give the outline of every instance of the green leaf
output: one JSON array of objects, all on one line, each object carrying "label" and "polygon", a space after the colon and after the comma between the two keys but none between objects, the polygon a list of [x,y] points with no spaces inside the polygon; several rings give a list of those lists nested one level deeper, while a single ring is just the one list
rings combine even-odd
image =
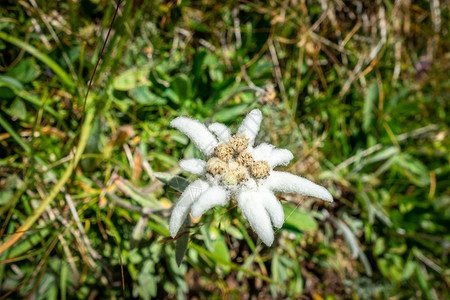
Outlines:
[{"label": "green leaf", "polygon": [[417,279],[419,283],[420,288],[427,299],[430,300],[434,299],[431,292],[431,286],[426,277],[424,272],[419,264],[416,264],[415,272],[416,274]]},{"label": "green leaf", "polygon": [[417,268],[417,264],[416,262],[411,260],[406,263],[403,269],[402,276],[402,280],[406,280],[410,278],[413,274],[415,270],[416,266]]},{"label": "green leaf", "polygon": [[154,87],[161,90],[166,90],[168,86],[167,82],[165,82],[169,79],[166,75],[166,70],[165,70],[160,66],[158,66],[151,71],[149,75],[149,78]]},{"label": "green leaf", "polygon": [[21,82],[16,79],[12,77],[6,76],[0,76],[0,86],[8,86],[14,89],[21,90],[25,89]]},{"label": "green leaf", "polygon": [[16,258],[22,255],[24,255],[28,252],[33,249],[36,249],[38,244],[43,240],[40,239],[47,237],[50,233],[50,231],[46,229],[42,230],[40,230],[39,235],[35,234],[28,237],[27,239],[17,243],[8,253],[8,258]]},{"label": "green leaf", "polygon": [[385,252],[386,247],[386,243],[384,238],[378,238],[376,241],[375,245],[373,249],[374,256],[379,256]]},{"label": "green leaf", "polygon": [[[35,96],[24,91],[23,92],[24,87],[19,81],[11,77],[5,76],[0,76],[0,98],[9,99],[13,98],[13,97],[17,96],[30,103],[37,107],[41,107],[42,105],[41,101]],[[57,112],[48,105],[43,105],[44,110],[59,119],[63,118],[65,111]]]},{"label": "green leaf", "polygon": [[[214,249],[213,253],[227,262],[231,262],[231,258],[230,255],[229,250],[223,236],[218,237],[213,243],[213,249]],[[225,273],[226,273],[230,272],[231,267],[225,264],[222,266]]]},{"label": "green leaf", "polygon": [[167,103],[166,99],[163,98],[151,93],[148,86],[138,86],[133,88],[129,91],[129,93],[130,97],[137,101],[139,104],[148,105],[162,105]]},{"label": "green leaf", "polygon": [[285,214],[285,226],[291,227],[300,231],[315,230],[317,229],[318,225],[315,219],[310,215],[298,209],[288,205],[283,205],[283,209]]},{"label": "green leaf", "polygon": [[[273,281],[278,282],[280,281],[279,267],[280,265],[279,259],[279,255],[276,251],[273,255],[271,263],[271,277]],[[270,291],[273,298],[276,298],[280,291],[279,287],[278,287],[274,285],[270,285]]]},{"label": "green leaf", "polygon": [[363,131],[367,133],[372,125],[373,125],[373,121],[375,117],[374,110],[375,105],[376,101],[378,98],[378,87],[377,83],[373,83],[368,87],[366,95],[364,102],[363,112],[362,127]]},{"label": "green leaf", "polygon": [[392,146],[378,152],[367,159],[366,163],[373,163],[388,159],[389,158],[393,157],[395,155],[399,152],[398,148]]},{"label": "green leaf", "polygon": [[[146,215],[140,215],[139,219],[132,232],[130,243],[130,249],[135,249],[138,245],[142,239],[145,230],[147,226],[148,216]],[[138,262],[132,262],[135,264]]]},{"label": "green leaf", "polygon": [[141,205],[141,206],[151,208],[158,208],[159,206],[157,202],[154,198],[154,197],[146,195],[139,191],[133,184],[126,180],[118,176],[114,182],[121,191],[128,196],[133,199]]},{"label": "green leaf", "polygon": [[196,87],[199,86],[195,84],[196,82],[199,83],[201,82],[205,72],[205,68],[204,61],[207,54],[208,53],[204,50],[200,50],[195,54],[194,58],[191,72],[194,76],[194,86],[192,87]]},{"label": "green leaf", "polygon": [[2,116],[0,113],[0,126],[4,128],[11,136],[25,151],[30,152],[31,152],[31,150],[30,146],[26,143],[24,141],[20,136],[14,129],[12,125],[7,122]]},{"label": "green leaf", "polygon": [[0,38],[26,51],[41,61],[54,71],[62,81],[70,87],[74,87],[76,86],[74,82],[71,77],[67,74],[65,70],[61,68],[58,64],[45,54],[29,44],[17,38],[0,31]]},{"label": "green leaf", "polygon": [[422,162],[416,159],[409,154],[405,153],[402,153],[397,156],[396,163],[400,166],[400,170],[404,171],[410,180],[415,184],[422,187],[430,184],[429,170],[427,168]]},{"label": "green leaf", "polygon": [[26,109],[25,105],[21,99],[16,98],[11,104],[9,108],[5,109],[8,114],[13,117],[15,117],[21,120],[24,120],[26,116]]},{"label": "green leaf", "polygon": [[43,107],[44,111],[48,112],[50,114],[58,119],[62,119],[67,112],[65,111],[59,111],[57,112],[52,108],[48,105],[43,105],[43,103],[35,96],[24,91],[20,90],[15,90],[16,95],[26,101],[36,106],[37,107]]},{"label": "green leaf", "polygon": [[189,229],[183,227],[188,227],[191,225],[191,221],[189,216],[187,216],[182,226],[182,230],[183,234],[181,237],[176,240],[175,251],[175,256],[178,267],[180,266],[186,252],[189,241]]},{"label": "green leaf", "polygon": [[0,190],[0,206],[4,205],[10,202],[11,199],[14,193],[13,192],[12,188],[10,188],[6,189]]},{"label": "green leaf", "polygon": [[145,82],[148,75],[148,70],[147,68],[143,69],[140,69],[135,68],[127,70],[119,75],[114,79],[113,84],[114,89],[121,91],[127,91]]},{"label": "green leaf", "polygon": [[[100,152],[100,150],[102,127],[103,122],[99,115],[93,122],[92,127],[86,146],[85,150],[85,154],[95,154]],[[95,158],[85,158],[80,161],[81,168],[85,171],[90,172],[94,171],[97,167],[97,162]]]},{"label": "green leaf", "polygon": [[231,225],[228,225],[225,230],[226,230],[226,232],[234,238],[238,240],[242,240],[244,237],[241,231],[235,227]]},{"label": "green leaf", "polygon": [[33,58],[25,58],[20,61],[16,66],[9,71],[8,70],[7,75],[15,78],[20,81],[24,83],[27,83],[33,81],[39,74],[39,66],[38,66]]},{"label": "green leaf", "polygon": [[0,98],[5,99],[10,99],[16,96],[15,90],[23,90],[23,86],[19,81],[14,78],[7,76],[0,76]]},{"label": "green leaf", "polygon": [[178,74],[173,80],[171,83],[171,89],[173,90],[177,97],[178,102],[183,101],[184,101],[191,98],[191,84],[190,80],[188,76],[184,74]]},{"label": "green leaf", "polygon": [[143,299],[150,299],[156,296],[157,292],[157,278],[153,275],[155,271],[154,262],[150,260],[146,260],[144,263],[142,268],[138,276],[138,289],[139,293]]},{"label": "green leaf", "polygon": [[181,192],[185,191],[184,190],[191,182],[179,176],[161,172],[155,172],[154,174],[157,179],[177,190]]},{"label": "green leaf", "polygon": [[219,122],[228,122],[235,119],[240,116],[242,116],[249,106],[249,104],[245,103],[239,103],[239,104],[227,106],[219,111],[214,115],[214,119],[218,121]]}]

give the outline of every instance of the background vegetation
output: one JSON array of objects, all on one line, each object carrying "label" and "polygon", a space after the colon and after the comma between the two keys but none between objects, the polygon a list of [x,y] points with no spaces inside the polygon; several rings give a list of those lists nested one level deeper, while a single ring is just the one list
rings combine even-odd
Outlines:
[{"label": "background vegetation", "polygon": [[[255,1],[122,1],[102,54],[118,2],[97,0],[43,1],[3,1],[0,10],[0,237],[0,299],[29,298],[33,299],[174,298],[241,298],[386,299],[447,299],[450,273],[448,264],[450,199],[449,128],[449,9],[447,1],[331,1],[327,0]],[[184,114],[207,122],[220,120],[234,128],[253,107],[261,108],[265,117],[259,139],[293,151],[295,158],[287,170],[325,185],[336,199],[332,205],[295,195],[278,195],[286,210],[287,221],[270,249],[261,245],[233,203],[223,208],[219,207],[191,224],[191,241],[180,268],[176,264],[175,242],[168,238],[167,222],[171,204],[177,199],[187,174],[182,174],[177,164],[180,158],[200,155],[185,136],[169,127],[170,120]],[[98,61],[98,67],[85,105],[86,88]],[[184,233],[177,243],[186,243],[188,235]]]}]

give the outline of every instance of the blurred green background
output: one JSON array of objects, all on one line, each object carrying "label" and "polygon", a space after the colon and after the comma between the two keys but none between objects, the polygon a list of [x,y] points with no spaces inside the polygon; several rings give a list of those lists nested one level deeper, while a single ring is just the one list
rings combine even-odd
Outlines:
[{"label": "blurred green background", "polygon": [[[450,70],[448,1],[332,1],[328,0],[244,1],[122,1],[108,36],[118,1],[88,0],[50,1],[2,1],[0,15],[0,299],[153,299],[248,299],[279,298],[308,299],[446,299],[449,295],[450,275],[448,258],[450,199],[449,128]],[[234,130],[251,108],[262,109],[264,120],[258,139],[292,151],[295,158],[285,170],[324,185],[335,196],[332,204],[296,195],[278,194],[288,217],[270,249],[261,244],[233,202],[226,207],[218,207],[191,223],[191,240],[182,264],[177,267],[175,245],[189,242],[187,233],[175,242],[167,236],[171,204],[176,201],[186,181],[195,177],[182,173],[177,162],[184,157],[202,157],[186,136],[169,127],[171,119],[186,114],[203,122],[224,122]],[[84,98],[97,61],[98,65],[86,104]]]}]

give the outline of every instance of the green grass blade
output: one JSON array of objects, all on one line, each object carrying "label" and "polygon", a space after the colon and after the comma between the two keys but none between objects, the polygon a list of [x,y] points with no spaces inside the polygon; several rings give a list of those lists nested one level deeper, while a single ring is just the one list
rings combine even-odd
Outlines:
[{"label": "green grass blade", "polygon": [[53,187],[45,199],[41,203],[31,216],[24,222],[10,238],[0,245],[0,254],[4,251],[10,247],[29,229],[45,210],[45,209],[54,199],[71,176],[81,157],[86,145],[94,116],[94,112],[95,110],[93,105],[89,105],[91,106],[87,106],[86,115],[85,119],[84,124],[81,130],[80,138],[76,152],[73,160],[72,160],[60,179],[58,181]]},{"label": "green grass blade", "polygon": [[11,125],[0,115],[0,126],[2,126],[11,136],[26,152],[30,152],[31,150],[30,146],[22,140],[22,138],[16,133]]},{"label": "green grass blade", "polygon": [[0,39],[12,44],[24,50],[35,57],[41,61],[54,71],[58,75],[62,81],[70,87],[74,87],[76,86],[74,82],[71,78],[58,64],[45,54],[29,44],[24,42],[17,38],[0,31]]}]

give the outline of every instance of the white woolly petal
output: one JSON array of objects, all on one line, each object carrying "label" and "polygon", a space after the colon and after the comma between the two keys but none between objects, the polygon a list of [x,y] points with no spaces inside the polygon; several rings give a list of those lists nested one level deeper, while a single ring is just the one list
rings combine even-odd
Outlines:
[{"label": "white woolly petal", "polygon": [[196,180],[189,185],[184,191],[175,205],[172,211],[171,216],[169,223],[169,229],[171,237],[175,237],[178,232],[188,213],[193,203],[199,198],[202,193],[208,189],[209,185],[204,181],[200,180]]},{"label": "white woolly petal", "polygon": [[261,239],[267,246],[271,246],[273,242],[274,238],[274,234],[271,222],[269,215],[264,207],[261,202],[262,200],[260,196],[257,192],[241,192],[237,198],[238,204],[244,217],[248,220],[251,226]]},{"label": "white woolly petal", "polygon": [[240,189],[244,191],[255,190],[258,188],[258,185],[255,179],[251,178],[247,178],[249,179],[245,182],[241,184]]},{"label": "white woolly petal", "polygon": [[283,225],[285,221],[283,208],[280,202],[275,195],[271,192],[267,190],[264,194],[262,199],[263,201],[264,206],[272,221],[273,226],[277,228],[281,228]]},{"label": "white woolly petal", "polygon": [[212,132],[218,137],[219,141],[224,142],[228,142],[231,138],[231,131],[228,127],[223,124],[219,123],[213,123],[208,126],[208,129]]},{"label": "white woolly petal", "polygon": [[248,113],[247,115],[241,124],[237,131],[237,134],[241,134],[245,136],[249,141],[249,146],[253,146],[256,137],[259,131],[261,122],[262,120],[262,114],[260,110],[256,109],[255,109]]},{"label": "white woolly petal", "polygon": [[196,175],[200,175],[204,173],[205,171],[206,162],[200,159],[185,159],[181,161],[180,162],[180,166],[183,170]]},{"label": "white woolly petal", "polygon": [[253,149],[252,154],[255,161],[266,160],[270,157],[273,149],[274,149],[274,145],[273,145],[266,143],[262,143]]},{"label": "white woolly petal", "polygon": [[205,125],[196,120],[186,117],[178,117],[171,121],[171,126],[177,129],[189,137],[199,150],[203,152],[205,155],[210,156],[213,154],[214,150],[218,143],[217,140],[211,132],[207,129]]},{"label": "white woolly petal", "polygon": [[294,157],[292,153],[289,150],[285,149],[273,149],[271,154],[268,158],[267,161],[270,167],[273,168],[280,165],[287,165]]},{"label": "white woolly petal", "polygon": [[293,158],[293,154],[289,150],[285,149],[276,149],[273,145],[266,143],[262,143],[253,149],[253,156],[256,161],[263,160],[267,162],[272,169],[280,165],[287,165]]},{"label": "white woolly petal", "polygon": [[229,196],[227,192],[222,188],[218,186],[214,186],[205,191],[200,197],[192,206],[191,213],[194,218],[199,218],[203,213],[217,205],[224,206],[228,201]]},{"label": "white woolly petal", "polygon": [[332,196],[325,188],[314,183],[304,178],[285,172],[272,171],[269,177],[264,184],[265,187],[273,191],[280,191],[288,193],[297,193],[302,195],[311,196],[322,199],[326,201],[332,202],[333,200]]}]

